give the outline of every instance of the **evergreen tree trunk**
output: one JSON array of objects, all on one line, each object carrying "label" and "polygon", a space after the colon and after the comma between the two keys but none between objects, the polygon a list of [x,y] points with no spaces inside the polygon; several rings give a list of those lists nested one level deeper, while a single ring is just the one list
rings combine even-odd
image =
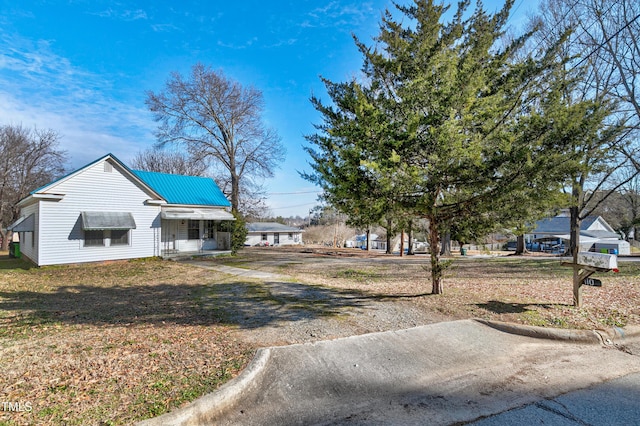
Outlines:
[{"label": "evergreen tree trunk", "polygon": [[387,245],[386,254],[392,254],[392,249],[391,245],[392,239],[391,241],[392,227],[392,221],[391,219],[387,219],[387,230],[386,241]]},{"label": "evergreen tree trunk", "polygon": [[452,256],[451,243],[451,235],[450,231],[445,231],[447,232],[443,233],[442,239],[442,243],[440,253],[441,256]]},{"label": "evergreen tree trunk", "polygon": [[408,230],[408,255],[414,255],[413,238],[413,236],[412,221],[409,221]]},{"label": "evergreen tree trunk", "polygon": [[367,228],[366,233],[366,251],[370,251],[371,250],[370,237],[370,230],[371,229]]},{"label": "evergreen tree trunk", "polygon": [[432,287],[432,294],[443,294],[442,279],[442,271],[440,263],[440,235],[437,228],[437,222],[433,217],[429,217],[429,240],[431,256],[431,265]]},{"label": "evergreen tree trunk", "polygon": [[526,251],[526,247],[525,243],[524,234],[517,236],[517,241],[515,255],[523,255]]}]

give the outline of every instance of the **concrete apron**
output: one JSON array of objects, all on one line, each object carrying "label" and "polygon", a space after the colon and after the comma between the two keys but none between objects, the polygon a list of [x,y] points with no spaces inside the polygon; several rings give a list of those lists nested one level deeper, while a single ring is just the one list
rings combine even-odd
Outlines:
[{"label": "concrete apron", "polygon": [[[202,397],[183,409],[138,424],[143,425],[174,425],[239,424],[246,425],[373,424],[449,424],[469,421],[640,371],[640,358],[602,343],[603,339],[597,332],[561,330],[558,336],[550,335],[549,330],[476,321],[463,320],[435,324],[404,330],[370,334],[314,343],[260,349],[251,364],[241,375],[213,393]],[[613,332],[605,341],[621,336]],[[536,339],[536,329],[545,335]]]}]

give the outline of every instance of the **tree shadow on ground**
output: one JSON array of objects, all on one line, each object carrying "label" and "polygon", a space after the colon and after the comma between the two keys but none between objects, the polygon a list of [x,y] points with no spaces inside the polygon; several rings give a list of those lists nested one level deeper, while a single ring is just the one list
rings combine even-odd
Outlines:
[{"label": "tree shadow on ground", "polygon": [[97,286],[86,284],[60,287],[52,292],[24,291],[0,291],[0,311],[13,312],[1,321],[7,326],[59,324],[124,325],[137,324],[159,325],[168,323],[195,325],[227,324],[247,328],[257,328],[276,322],[292,322],[345,313],[352,309],[362,307],[372,299],[366,295],[351,292],[287,282],[264,283],[235,281],[222,284],[197,285],[185,284],[134,285],[126,286]]},{"label": "tree shadow on ground", "polygon": [[293,282],[275,281],[271,281],[263,283],[240,283],[236,282],[215,286],[203,302],[210,309],[217,311],[225,322],[240,325],[244,328],[257,328],[275,322],[292,322],[330,316],[347,314],[355,309],[365,308],[373,303],[399,298],[421,297],[425,295],[383,295],[351,290],[338,289]]},{"label": "tree shadow on ground", "polygon": [[31,263],[20,258],[15,258],[11,257],[7,254],[5,255],[0,255],[0,270],[15,270],[19,269],[23,270],[27,270],[31,269],[35,267],[35,265]]},{"label": "tree shadow on ground", "polygon": [[507,314],[512,313],[517,314],[529,311],[534,307],[541,307],[547,309],[551,309],[558,306],[569,306],[565,304],[551,304],[529,303],[508,303],[492,300],[485,303],[477,303],[475,306],[497,314]]}]

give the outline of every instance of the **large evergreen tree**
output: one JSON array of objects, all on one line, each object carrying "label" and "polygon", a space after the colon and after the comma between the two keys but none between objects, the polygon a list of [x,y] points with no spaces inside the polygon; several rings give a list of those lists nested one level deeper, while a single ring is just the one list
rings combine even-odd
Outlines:
[{"label": "large evergreen tree", "polygon": [[480,3],[472,13],[468,12],[470,1],[461,1],[452,19],[446,23],[444,16],[448,8],[428,0],[416,0],[412,6],[395,6],[409,20],[397,21],[388,10],[384,16],[374,48],[355,40],[364,58],[363,78],[341,83],[325,81],[332,104],[323,104],[317,97],[311,100],[325,120],[309,138],[314,173],[306,177],[322,186],[328,199],[339,208],[354,203],[379,215],[392,206],[400,205],[417,216],[429,219],[430,237],[432,293],[442,293],[442,264],[439,258],[441,232],[454,223],[473,223],[484,217],[496,217],[503,221],[521,221],[529,216],[525,206],[557,191],[567,164],[564,141],[551,138],[555,123],[546,114],[557,109],[559,98],[553,85],[553,68],[549,62],[553,55],[543,55],[538,59],[523,56],[521,50],[527,35],[501,48],[503,32],[513,1],[507,1],[503,9],[495,15],[487,15]]}]

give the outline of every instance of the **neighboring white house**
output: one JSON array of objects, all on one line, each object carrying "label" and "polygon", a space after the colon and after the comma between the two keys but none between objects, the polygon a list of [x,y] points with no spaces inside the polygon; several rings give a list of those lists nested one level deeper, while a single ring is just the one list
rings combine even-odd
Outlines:
[{"label": "neighboring white house", "polygon": [[[626,255],[630,254],[630,245],[627,241],[621,240],[619,236],[607,222],[600,216],[589,216],[581,222],[580,237],[580,251],[589,251],[613,253],[617,254]],[[541,220],[536,223],[536,228],[524,237],[528,247],[536,250],[540,248],[552,249],[556,247],[561,251],[568,243],[570,239],[570,217],[564,213],[554,217]]]},{"label": "neighboring white house", "polygon": [[247,223],[248,234],[245,243],[246,246],[267,245],[271,246],[296,245],[303,244],[302,237],[303,230],[274,222],[256,222],[252,223]]},{"label": "neighboring white house", "polygon": [[161,256],[169,253],[224,249],[230,249],[230,234],[227,230],[229,221],[235,219],[226,209],[231,205],[211,178],[174,175],[131,170],[113,155],[109,154],[81,168],[36,190],[18,203],[21,218],[8,228],[20,234],[20,252],[39,266],[46,265]]},{"label": "neighboring white house", "polygon": [[[367,238],[366,232],[365,234],[356,235],[346,241],[345,244],[347,248],[358,248],[366,250]],[[386,239],[382,239],[376,234],[370,232],[369,237],[370,250],[386,250]]]}]

